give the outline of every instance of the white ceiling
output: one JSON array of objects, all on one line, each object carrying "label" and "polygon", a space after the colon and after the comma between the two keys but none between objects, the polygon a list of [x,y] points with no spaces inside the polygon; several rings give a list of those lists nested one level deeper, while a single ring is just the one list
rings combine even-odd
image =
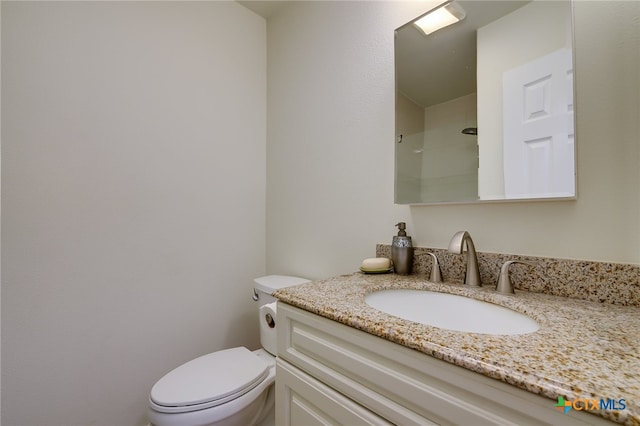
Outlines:
[{"label": "white ceiling", "polygon": [[261,16],[268,19],[289,1],[256,0],[250,1],[241,0],[237,0],[237,2]]}]

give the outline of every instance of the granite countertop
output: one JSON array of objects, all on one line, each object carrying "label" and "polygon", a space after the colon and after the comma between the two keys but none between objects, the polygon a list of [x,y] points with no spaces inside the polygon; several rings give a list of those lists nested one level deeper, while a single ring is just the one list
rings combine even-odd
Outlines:
[{"label": "granite countertop", "polygon": [[[453,283],[430,283],[422,276],[401,276],[394,274],[366,275],[360,272],[278,290],[274,296],[281,301],[432,356],[557,401],[559,395],[571,401],[580,398],[625,400],[627,409],[592,412],[617,422],[632,425],[640,425],[640,308],[633,306],[623,306],[599,303],[529,292],[517,291],[515,296],[498,294],[491,287],[475,288]],[[366,294],[380,290],[398,288],[430,290],[467,296],[501,305],[530,316],[539,323],[540,329],[533,333],[518,335],[490,335],[452,331],[416,323],[386,314],[367,305],[364,300]]]}]

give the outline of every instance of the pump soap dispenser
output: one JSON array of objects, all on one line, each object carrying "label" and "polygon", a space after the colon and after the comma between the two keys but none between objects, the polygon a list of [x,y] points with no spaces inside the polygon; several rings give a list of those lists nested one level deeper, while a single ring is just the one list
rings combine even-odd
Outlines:
[{"label": "pump soap dispenser", "polygon": [[412,245],[411,237],[406,235],[406,223],[402,222],[395,225],[399,228],[398,235],[393,237],[391,251],[394,268],[396,273],[400,275],[407,275],[411,273],[413,262],[414,249]]}]

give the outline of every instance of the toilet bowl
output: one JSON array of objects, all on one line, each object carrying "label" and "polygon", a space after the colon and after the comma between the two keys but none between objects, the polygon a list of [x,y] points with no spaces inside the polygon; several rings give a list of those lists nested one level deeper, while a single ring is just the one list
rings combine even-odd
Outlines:
[{"label": "toilet bowl", "polygon": [[[244,347],[226,349],[205,355],[188,362],[176,368],[161,378],[153,387],[149,396],[148,420],[154,426],[206,426],[210,425],[231,426],[269,426],[274,424],[275,341],[275,325],[271,315],[264,317],[260,314],[260,330],[262,349],[251,351]],[[260,311],[277,300],[271,295],[277,289],[308,282],[308,280],[296,277],[273,275],[254,279],[254,298],[258,303]]]}]

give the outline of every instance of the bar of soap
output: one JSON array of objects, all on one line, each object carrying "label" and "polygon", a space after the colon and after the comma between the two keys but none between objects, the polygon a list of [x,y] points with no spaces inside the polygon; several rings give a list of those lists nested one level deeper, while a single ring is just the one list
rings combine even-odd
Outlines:
[{"label": "bar of soap", "polygon": [[364,270],[382,270],[387,269],[391,267],[391,261],[389,258],[381,257],[375,258],[368,258],[363,260],[361,267]]}]

